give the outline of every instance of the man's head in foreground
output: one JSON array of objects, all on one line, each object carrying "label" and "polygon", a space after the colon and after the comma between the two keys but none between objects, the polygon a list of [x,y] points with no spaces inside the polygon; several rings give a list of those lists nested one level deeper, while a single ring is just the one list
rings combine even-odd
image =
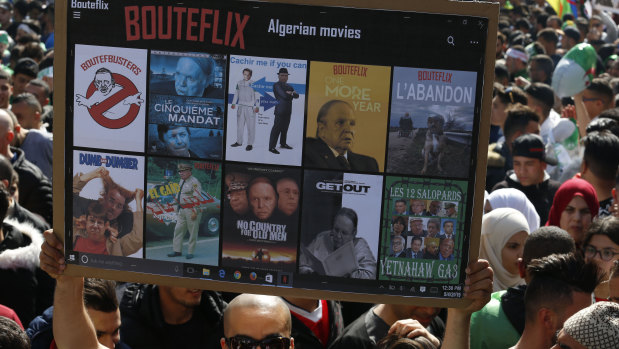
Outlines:
[{"label": "man's head in foreground", "polygon": [[114,348],[116,344],[120,341],[120,331],[121,319],[115,289],[115,282],[102,279],[86,278],[84,281],[84,304],[89,317],[94,325],[99,343],[109,348]]},{"label": "man's head in foreground", "polygon": [[294,348],[294,342],[291,336],[291,318],[289,309],[280,297],[248,294],[241,294],[232,300],[224,312],[224,337],[220,341],[222,349],[243,348],[252,348],[259,345],[263,348],[272,348],[283,349]]},{"label": "man's head in foreground", "polygon": [[595,264],[585,264],[581,258],[577,258],[574,254],[555,254],[531,261],[527,267],[527,272],[531,278],[525,294],[525,331],[520,341],[528,339],[531,345],[533,341],[541,347],[550,347],[554,342],[557,331],[563,326],[563,322],[575,313],[591,304],[591,294],[602,278]]},{"label": "man's head in foreground", "polygon": [[559,333],[557,343],[551,349],[561,349],[565,348],[576,349],[612,349],[619,348],[619,305],[611,302],[598,302],[576,313],[567,320]]}]

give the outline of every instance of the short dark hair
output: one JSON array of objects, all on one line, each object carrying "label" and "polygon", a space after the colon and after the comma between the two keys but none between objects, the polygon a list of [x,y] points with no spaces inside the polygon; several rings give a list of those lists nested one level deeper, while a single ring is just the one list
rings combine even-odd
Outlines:
[{"label": "short dark hair", "polygon": [[395,218],[394,216],[393,222],[392,220],[393,224],[394,224],[398,223],[404,225],[406,228],[407,224],[407,221],[405,217],[403,216],[396,216]]},{"label": "short dark hair", "polygon": [[559,42],[559,38],[557,33],[556,32],[553,28],[546,28],[541,30],[537,33],[537,37],[549,42],[556,44]]},{"label": "short dark hair", "polygon": [[7,214],[9,206],[9,192],[4,183],[0,182],[0,217],[3,221]]},{"label": "short dark hair", "polygon": [[511,139],[514,134],[519,131],[524,133],[529,122],[533,121],[539,123],[539,116],[530,108],[524,105],[517,104],[508,109],[503,131],[506,140]]},{"label": "short dark hair", "polygon": [[547,77],[547,80],[542,82],[546,83],[550,83],[554,70],[554,63],[551,58],[548,55],[544,54],[539,54],[534,56],[530,59],[530,63],[532,62],[536,62],[541,70],[543,70]]},{"label": "short dark hair", "polygon": [[572,294],[575,292],[592,293],[597,285],[601,282],[602,275],[595,263],[585,263],[581,257],[571,254],[555,254],[531,261],[527,267],[527,272],[532,278],[527,287],[525,294],[525,311],[526,321],[534,321],[537,312],[541,307],[549,308],[558,313],[562,312],[568,304],[572,304]]},{"label": "short dark hair", "polygon": [[27,57],[31,58],[36,61],[41,61],[43,58],[45,53],[38,40],[36,40],[23,44],[24,48],[22,52],[22,56],[20,57]]},{"label": "short dark hair", "polygon": [[[549,18],[549,14],[545,12],[541,11],[540,12],[540,13],[536,15],[536,23],[542,27],[542,28],[546,28],[547,27],[546,23],[548,18]],[[539,35],[539,31],[537,35],[538,37]]]},{"label": "short dark hair", "polygon": [[23,349],[29,349],[31,346],[30,339],[26,333],[16,322],[11,319],[1,316],[0,317],[0,348]]},{"label": "short dark hair", "polygon": [[404,199],[399,199],[395,201],[396,204],[400,202],[405,204],[406,206],[406,200]]},{"label": "short dark hair", "polygon": [[586,246],[591,240],[594,235],[602,235],[607,237],[615,244],[619,245],[619,219],[613,215],[595,219],[590,225],[584,240],[583,246]]},{"label": "short dark hair", "polygon": [[[591,82],[586,88],[587,90],[592,92],[604,100],[604,103],[608,104],[614,101],[614,94],[608,79],[602,78],[594,78]],[[592,115],[589,117],[593,117],[596,115]]]},{"label": "short dark hair", "polygon": [[594,131],[589,133],[581,139],[581,143],[585,147],[584,152],[583,161],[595,176],[601,179],[610,181],[614,179],[619,165],[619,138],[606,129],[602,131]]},{"label": "short dark hair", "polygon": [[426,226],[429,226],[430,222],[431,223],[435,225],[437,229],[439,229],[441,225],[440,224],[440,220],[436,218],[430,218],[427,222]]},{"label": "short dark hair", "polygon": [[521,18],[517,20],[514,27],[517,29],[519,29],[523,28],[529,30],[531,29],[531,23],[525,18]]},{"label": "short dark hair", "polygon": [[84,278],[84,303],[85,307],[108,313],[116,311],[118,308],[118,301],[116,295],[115,288],[116,284],[115,281],[93,278]]},{"label": "short dark hair", "polygon": [[496,95],[502,103],[507,105],[511,105],[519,103],[525,105],[528,103],[526,95],[520,88],[514,86],[514,87],[501,88],[497,88]]},{"label": "short dark hair", "polygon": [[42,88],[44,89],[45,95],[44,97],[48,98],[50,96],[51,90],[49,84],[43,80],[38,78],[30,81],[28,84]]},{"label": "short dark hair", "polygon": [[42,112],[42,108],[37,98],[31,93],[27,92],[23,92],[13,98],[11,105],[13,105],[24,102],[26,104],[31,108],[40,113]]},{"label": "short dark hair", "polygon": [[32,78],[36,78],[39,72],[38,64],[31,58],[26,57],[24,58],[20,58],[17,62],[16,67],[12,70],[14,71],[13,75],[15,76],[20,73]]},{"label": "short dark hair", "polygon": [[547,20],[547,22],[553,20],[557,21],[559,25],[559,27],[561,27],[563,23],[563,21],[559,16],[555,15],[550,15]]},{"label": "short dark hair", "polygon": [[568,232],[556,226],[543,226],[531,233],[525,241],[522,256],[522,261],[525,266],[528,265],[531,260],[545,257],[554,254],[558,254],[575,253],[576,249],[574,239],[570,236]]},{"label": "short dark hair", "polygon": [[455,222],[452,220],[445,220],[443,223],[443,229],[445,225],[445,224],[449,223],[453,223],[451,224],[455,225]]},{"label": "short dark hair", "polygon": [[[586,130],[587,134],[591,133],[595,131],[600,132],[605,131],[609,131],[615,135],[619,137],[619,121],[612,118],[602,117],[600,113],[600,116],[596,117],[587,125]],[[615,110],[614,108],[610,110]]]},{"label": "short dark hair", "polygon": [[333,224],[338,216],[343,216],[351,220],[355,229],[357,229],[358,220],[358,216],[356,212],[352,209],[345,207],[341,207],[335,215],[333,219]]},{"label": "short dark hair", "polygon": [[250,76],[254,75],[253,74],[253,71],[249,68],[245,68],[241,71],[244,73],[245,71],[249,72]]},{"label": "short dark hair", "polygon": [[[548,116],[553,106],[555,101],[555,97],[554,92],[550,86],[544,83],[540,82],[534,82],[526,87],[525,90],[526,93],[537,101],[538,101],[542,109],[545,116]],[[551,66],[552,62],[548,56]],[[552,69],[550,73],[552,75]]]},{"label": "short dark hair", "polygon": [[412,237],[411,242],[411,246],[412,244],[415,240],[419,240],[422,244],[423,243],[423,239],[419,236],[416,236],[416,235]]},{"label": "short dark hair", "polygon": [[164,135],[172,128],[182,128],[180,127],[186,128],[187,131],[190,136],[191,133],[189,127],[186,126],[176,125],[158,124],[157,126],[158,138],[162,141],[164,141]]},{"label": "short dark hair", "polygon": [[419,336],[412,338],[402,337],[397,333],[391,333],[383,338],[376,344],[376,348],[381,349],[436,349],[436,346],[425,337]]},{"label": "short dark hair", "polygon": [[509,79],[509,73],[507,68],[505,65],[500,63],[496,63],[495,66],[495,81],[498,80],[505,79]]},{"label": "short dark hair", "polygon": [[[343,100],[331,100],[322,105],[317,114],[317,120],[316,118],[317,124],[322,123],[324,118],[327,114],[330,108],[334,105],[339,103],[344,104],[348,106],[353,110],[355,109],[347,102]],[[316,136],[318,139],[318,128],[317,126],[316,132]]]}]

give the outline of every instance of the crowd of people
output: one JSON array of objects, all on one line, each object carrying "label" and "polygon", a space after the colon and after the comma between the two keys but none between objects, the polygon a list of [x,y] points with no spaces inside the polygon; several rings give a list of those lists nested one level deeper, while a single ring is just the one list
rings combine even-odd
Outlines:
[{"label": "crowd of people", "polygon": [[[501,11],[499,21],[485,199],[479,259],[466,267],[464,298],[471,302],[467,307],[443,309],[424,306],[349,303],[330,300],[223,293],[163,285],[131,284],[65,275],[64,246],[49,229],[52,223],[52,73],[54,34],[54,1],[24,0],[0,0],[0,203],[0,285],[0,348],[280,348],[501,348],[619,348],[619,21],[619,16],[602,11],[561,13],[545,0],[500,0]],[[559,98],[553,87],[553,72],[568,52],[591,44],[597,55],[591,78],[577,94]],[[74,222],[88,236],[101,231],[101,224],[114,224],[119,242],[133,228],[111,196],[116,189],[108,189]],[[417,254],[419,249],[402,251],[403,238],[393,239],[395,253]],[[104,250],[110,247],[75,236],[79,243],[89,243]],[[130,193],[124,200],[141,199],[140,193]],[[394,226],[404,232],[407,223],[395,221]]]}]

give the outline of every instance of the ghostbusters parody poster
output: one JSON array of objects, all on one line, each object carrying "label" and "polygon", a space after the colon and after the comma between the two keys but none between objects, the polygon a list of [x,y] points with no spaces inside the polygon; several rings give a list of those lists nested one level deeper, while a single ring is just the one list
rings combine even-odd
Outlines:
[{"label": "ghostbusters parody poster", "polygon": [[100,46],[82,45],[77,44],[75,48],[74,88],[73,105],[74,110],[73,129],[73,138],[75,146],[144,152],[144,133],[146,109],[145,100],[146,96],[147,50]]}]

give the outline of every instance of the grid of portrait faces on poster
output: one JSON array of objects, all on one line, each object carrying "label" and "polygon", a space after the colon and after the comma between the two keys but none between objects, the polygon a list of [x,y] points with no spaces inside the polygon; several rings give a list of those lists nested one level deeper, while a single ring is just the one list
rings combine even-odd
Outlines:
[{"label": "grid of portrait faces on poster", "polygon": [[380,66],[200,52],[179,52],[76,44],[75,49],[73,108],[73,223],[73,251],[264,271],[296,273],[298,277],[332,277],[458,284],[460,279],[465,210],[471,199],[469,184],[477,72],[429,69],[421,67]]}]

